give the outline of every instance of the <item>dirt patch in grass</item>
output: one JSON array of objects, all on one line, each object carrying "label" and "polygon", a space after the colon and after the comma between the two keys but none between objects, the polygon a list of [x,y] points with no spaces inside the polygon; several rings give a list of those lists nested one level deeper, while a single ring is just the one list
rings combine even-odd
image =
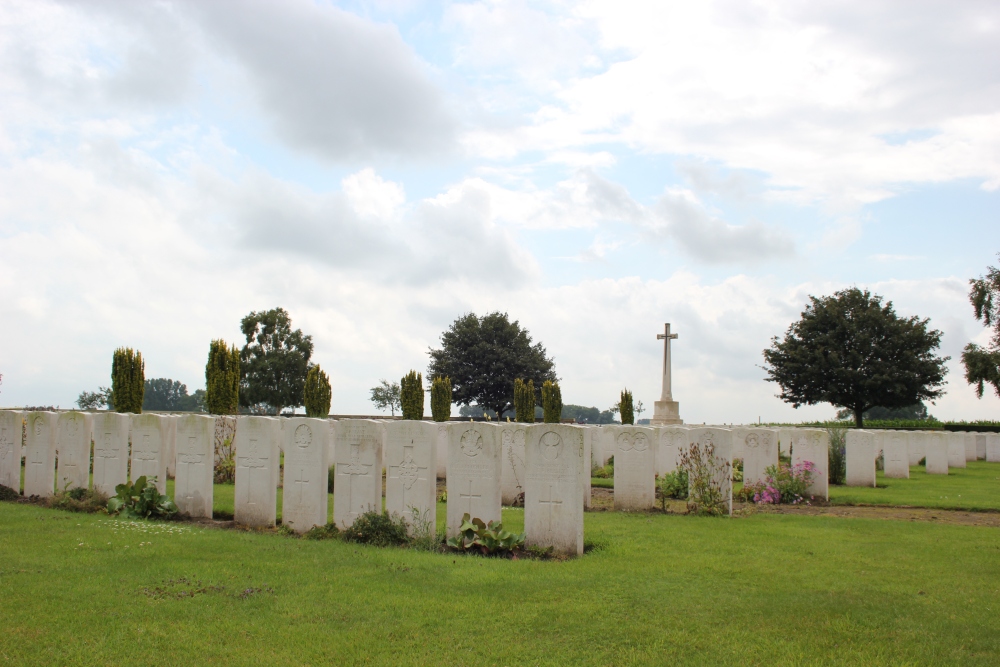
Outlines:
[{"label": "dirt patch in grass", "polygon": [[902,521],[921,521],[960,525],[1000,527],[1000,513],[900,507],[862,506],[803,506],[773,505],[771,506],[759,506],[758,511],[764,513],[830,516],[852,518],[883,519]]}]

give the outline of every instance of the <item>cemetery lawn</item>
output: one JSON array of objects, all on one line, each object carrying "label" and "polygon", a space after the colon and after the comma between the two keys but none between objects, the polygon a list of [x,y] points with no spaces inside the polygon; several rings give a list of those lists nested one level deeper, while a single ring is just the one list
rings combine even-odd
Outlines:
[{"label": "cemetery lawn", "polygon": [[837,505],[885,505],[953,509],[1000,511],[1000,463],[988,463],[984,461],[969,461],[966,468],[951,468],[948,475],[927,475],[922,466],[910,467],[910,479],[885,478],[881,470],[877,472],[876,488],[830,486],[830,503]]},{"label": "cemetery lawn", "polygon": [[[512,561],[353,545],[336,540],[310,541],[275,534],[201,527],[193,523],[126,522],[100,515],[85,515],[3,501],[0,516],[0,663],[15,665],[120,664],[304,665],[337,664],[418,665],[535,664],[558,665],[656,664],[687,665],[995,665],[1000,663],[1000,639],[995,620],[1000,609],[1000,531],[993,528],[901,521],[762,514],[728,520],[664,514],[586,513],[586,538],[597,548],[572,561]],[[523,511],[506,508],[503,519],[509,528],[521,530]]]}]

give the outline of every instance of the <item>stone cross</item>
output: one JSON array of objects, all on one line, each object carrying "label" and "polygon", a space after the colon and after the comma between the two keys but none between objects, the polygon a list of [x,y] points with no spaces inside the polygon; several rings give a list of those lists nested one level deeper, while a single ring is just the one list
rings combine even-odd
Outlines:
[{"label": "stone cross", "polygon": [[670,323],[664,323],[664,334],[657,334],[657,340],[664,340],[664,349],[662,377],[662,387],[661,400],[666,401],[672,401],[671,378],[670,341],[679,337],[676,333],[671,334],[670,329]]}]

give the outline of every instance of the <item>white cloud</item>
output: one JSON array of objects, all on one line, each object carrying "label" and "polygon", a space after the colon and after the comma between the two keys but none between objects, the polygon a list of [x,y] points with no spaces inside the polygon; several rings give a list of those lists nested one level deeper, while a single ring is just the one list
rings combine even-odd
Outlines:
[{"label": "white cloud", "polygon": [[379,219],[391,219],[395,218],[400,208],[406,201],[404,189],[400,184],[384,180],[371,168],[367,168],[346,177],[342,180],[341,187],[343,192],[354,212],[360,216]]}]

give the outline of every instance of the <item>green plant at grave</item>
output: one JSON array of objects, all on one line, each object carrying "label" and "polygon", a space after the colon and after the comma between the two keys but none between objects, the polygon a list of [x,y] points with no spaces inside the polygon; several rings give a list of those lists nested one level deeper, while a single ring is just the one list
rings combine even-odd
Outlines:
[{"label": "green plant at grave", "polygon": [[462,520],[458,535],[447,540],[447,546],[453,550],[490,556],[513,556],[524,547],[525,535],[512,533],[503,529],[502,522],[490,521],[488,525],[478,518],[471,518],[469,513],[465,513]]},{"label": "green plant at grave", "polygon": [[534,423],[535,417],[535,393],[533,380],[529,379],[526,381],[518,378],[514,380],[514,398],[515,420],[519,422],[530,423]]},{"label": "green plant at grave", "polygon": [[541,390],[542,397],[543,417],[544,423],[559,423],[561,419],[562,407],[561,391],[557,382],[546,380],[543,384]]},{"label": "green plant at grave", "polygon": [[731,473],[729,461],[715,459],[714,445],[708,443],[703,449],[699,443],[694,443],[686,450],[680,449],[678,467],[688,475],[689,487],[687,507],[689,513],[712,516],[720,516],[729,514],[728,498],[723,494],[720,480],[725,480]]},{"label": "green plant at grave", "polygon": [[657,491],[661,501],[663,509],[666,510],[666,503],[668,499],[687,499],[689,490],[689,479],[687,470],[679,468],[657,479]]},{"label": "green plant at grave", "polygon": [[605,466],[592,466],[592,478],[614,478],[614,458],[612,455]]},{"label": "green plant at grave", "polygon": [[450,417],[452,398],[451,382],[449,377],[436,377],[432,379],[431,388],[431,403],[432,417],[435,422],[446,422]]},{"label": "green plant at grave", "polygon": [[618,405],[621,422],[624,425],[634,425],[634,412],[633,395],[629,390],[625,389],[621,394],[620,401]]},{"label": "green plant at grave", "polygon": [[220,339],[211,341],[205,372],[206,381],[205,400],[206,410],[211,414],[219,415],[236,414],[239,408],[240,363],[239,350],[234,346],[228,346],[226,342]]},{"label": "green plant at grave", "polygon": [[114,410],[120,413],[141,413],[144,393],[144,364],[141,353],[130,348],[119,348],[114,352],[111,376],[112,383],[111,392],[111,400]]},{"label": "green plant at grave", "polygon": [[415,549],[426,551],[435,551],[439,550],[441,546],[441,542],[437,535],[432,529],[432,523],[428,516],[430,512],[435,511],[429,508],[425,509],[422,514],[418,508],[410,506],[410,517],[407,519],[410,527],[410,546]]},{"label": "green plant at grave", "polygon": [[21,497],[19,491],[13,489],[4,485],[0,485],[0,501],[18,501]]},{"label": "green plant at grave", "polygon": [[742,458],[735,458],[732,463],[732,482],[743,482],[744,478],[743,474],[744,470],[744,463]]},{"label": "green plant at grave", "polygon": [[358,516],[351,525],[341,531],[342,538],[347,541],[384,547],[404,545],[409,542],[408,526],[404,519],[396,514],[391,514],[387,511],[381,511],[371,510]]},{"label": "green plant at grave", "polygon": [[400,400],[402,416],[403,420],[422,420],[424,416],[424,392],[421,374],[412,370],[400,380]]},{"label": "green plant at grave", "polygon": [[308,417],[325,418],[329,415],[331,405],[332,389],[328,375],[317,365],[311,367],[307,373],[304,388],[304,404]]},{"label": "green plant at grave", "polygon": [[107,510],[109,514],[120,514],[127,518],[162,518],[171,516],[177,512],[177,507],[166,495],[160,494],[156,487],[156,480],[155,476],[147,480],[146,476],[140,476],[133,484],[125,483],[116,486],[116,495],[107,501]]},{"label": "green plant at grave", "polygon": [[77,512],[91,513],[102,512],[106,509],[109,499],[107,495],[95,489],[89,489],[80,487],[70,488],[68,485],[52,496],[41,501],[48,507]]},{"label": "green plant at grave", "polygon": [[838,485],[845,485],[846,477],[846,429],[840,428],[827,428],[829,436],[828,465],[828,478],[829,484]]}]

